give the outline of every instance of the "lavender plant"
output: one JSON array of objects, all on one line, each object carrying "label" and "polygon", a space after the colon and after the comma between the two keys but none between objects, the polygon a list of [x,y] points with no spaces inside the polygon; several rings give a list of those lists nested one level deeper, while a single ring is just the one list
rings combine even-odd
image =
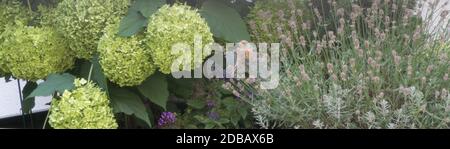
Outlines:
[{"label": "lavender plant", "polygon": [[[342,1],[328,0],[329,9],[320,9],[314,6],[312,1],[297,1],[293,0],[281,1],[274,7],[266,7],[267,4],[274,2],[261,0],[257,2],[249,17],[249,25],[253,32],[253,39],[258,42],[282,42],[282,57],[281,62],[282,68],[280,84],[278,88],[271,90],[265,90],[258,88],[258,81],[232,81],[225,85],[239,94],[242,98],[253,106],[252,111],[258,124],[263,128],[450,128],[450,96],[449,92],[450,86],[448,76],[450,69],[448,33],[442,31],[448,28],[448,11],[441,11],[439,15],[435,10],[441,10],[449,2],[429,1],[418,1],[416,9],[412,0],[374,0],[366,6],[361,6],[359,1]],[[442,24],[447,24],[442,28],[429,29],[435,23]],[[319,11],[328,12],[329,16],[325,16]],[[423,9],[425,5],[432,8]]]}]

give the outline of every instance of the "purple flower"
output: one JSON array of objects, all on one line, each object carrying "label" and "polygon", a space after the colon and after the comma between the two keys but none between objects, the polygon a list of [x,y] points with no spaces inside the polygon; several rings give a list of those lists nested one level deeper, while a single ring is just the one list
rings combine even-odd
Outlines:
[{"label": "purple flower", "polygon": [[211,109],[214,108],[216,104],[214,100],[207,100],[206,103],[207,107]]},{"label": "purple flower", "polygon": [[220,116],[217,112],[208,112],[207,114],[210,119],[215,120],[217,120],[221,117]]},{"label": "purple flower", "polygon": [[163,112],[160,117],[158,121],[158,126],[162,127],[163,126],[169,125],[175,123],[176,119],[176,117],[174,113],[170,112]]}]

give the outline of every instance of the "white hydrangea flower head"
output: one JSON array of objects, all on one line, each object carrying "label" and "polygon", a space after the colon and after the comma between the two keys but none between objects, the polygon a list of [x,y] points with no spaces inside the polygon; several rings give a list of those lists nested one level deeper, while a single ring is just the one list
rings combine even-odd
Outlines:
[{"label": "white hydrangea flower head", "polygon": [[58,99],[53,99],[49,117],[49,123],[53,128],[58,129],[117,129],[118,125],[114,116],[112,108],[110,108],[110,103],[107,96],[105,92],[98,87],[94,85],[93,81],[87,81],[83,79],[75,79],[74,83],[75,89],[71,91],[65,91],[62,96]]}]

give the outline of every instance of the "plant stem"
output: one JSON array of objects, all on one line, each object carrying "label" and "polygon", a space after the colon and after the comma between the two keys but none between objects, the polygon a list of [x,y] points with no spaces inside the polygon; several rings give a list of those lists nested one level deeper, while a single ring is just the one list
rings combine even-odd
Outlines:
[{"label": "plant stem", "polygon": [[50,103],[50,106],[46,117],[44,122],[42,130],[43,129],[47,128],[46,127],[46,125],[48,121],[49,115],[51,111],[52,105],[52,100]]},{"label": "plant stem", "polygon": [[[21,80],[17,79],[18,88],[20,103],[21,104],[21,108],[23,108],[23,102],[22,93],[20,81]],[[21,110],[22,118],[23,127],[26,128],[26,121],[25,112],[24,114],[23,109]]]},{"label": "plant stem", "polygon": [[91,79],[91,77],[93,69],[93,64],[91,64],[91,65],[88,77],[88,81],[92,80]]},{"label": "plant stem", "polygon": [[31,0],[27,0],[27,4],[30,11],[31,13],[32,11],[32,9],[30,1]]}]

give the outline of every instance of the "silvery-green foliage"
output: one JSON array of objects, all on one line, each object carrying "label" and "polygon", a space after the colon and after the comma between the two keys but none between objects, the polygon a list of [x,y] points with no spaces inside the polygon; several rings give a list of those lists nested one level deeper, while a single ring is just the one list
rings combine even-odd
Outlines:
[{"label": "silvery-green foliage", "polygon": [[[450,72],[450,43],[445,38],[434,40],[437,35],[426,30],[428,24],[410,12],[407,5],[412,0],[400,0],[394,2],[401,5],[395,9],[382,1],[374,1],[369,12],[364,13],[365,10],[355,3],[346,9],[336,5],[329,17],[335,20],[325,20],[315,8],[307,9],[296,9],[296,7],[263,7],[268,1],[258,1],[249,18],[249,25],[253,31],[255,41],[262,42],[272,42],[281,41],[282,49],[280,80],[278,88],[271,90],[264,90],[259,88],[260,80],[253,82],[248,82],[244,80],[234,82],[234,92],[238,92],[242,98],[253,106],[253,114],[262,128],[386,128],[450,128],[450,108],[448,99],[450,87],[448,76]],[[299,1],[287,0],[284,4],[294,3]],[[308,18],[307,14],[313,14],[312,18]],[[329,22],[337,22],[330,26]],[[394,14],[395,18],[388,18]]]},{"label": "silvery-green foliage", "polygon": [[69,91],[65,91],[59,99],[53,99],[50,111],[49,119],[49,123],[53,128],[58,129],[116,129],[118,125],[114,117],[114,115],[108,98],[105,92],[95,85],[91,81],[87,81],[83,79],[75,79],[74,84],[76,89]]},{"label": "silvery-green foliage", "polygon": [[323,102],[328,114],[335,118],[337,121],[341,121],[341,117],[346,117],[342,115],[349,114],[344,110],[347,108],[345,104],[347,102],[345,101],[350,91],[349,89],[343,89],[339,86],[335,84],[333,84],[328,92],[329,92],[329,94],[323,95]]},{"label": "silvery-green foliage", "polygon": [[113,23],[113,19],[123,16],[125,14],[130,2],[129,0],[63,0],[59,4],[54,13],[56,18],[56,27],[70,42],[68,43],[70,47],[74,52],[77,58],[90,59],[97,48],[98,42],[102,35],[103,29],[109,24]]},{"label": "silvery-green foliage", "polygon": [[[200,38],[201,44],[199,48],[203,48],[205,45],[213,42],[213,36],[207,23],[196,10],[187,5],[179,4],[171,5],[164,5],[150,17],[146,35],[148,40],[147,44],[152,52],[153,60],[156,65],[162,73],[168,74],[171,72],[172,62],[183,54],[181,52],[177,55],[171,53],[173,45],[180,44],[187,44],[192,52],[194,51],[194,41],[197,34]],[[206,58],[208,51],[203,51],[202,58]]]},{"label": "silvery-green foliage", "polygon": [[106,77],[113,82],[121,86],[135,86],[140,84],[147,78],[154,73],[156,67],[154,65],[152,61],[150,51],[147,47],[143,41],[143,36],[139,35],[135,35],[131,37],[121,37],[117,35],[118,29],[118,24],[111,24],[105,28],[105,33],[99,42],[98,49],[100,61],[103,71]]}]

